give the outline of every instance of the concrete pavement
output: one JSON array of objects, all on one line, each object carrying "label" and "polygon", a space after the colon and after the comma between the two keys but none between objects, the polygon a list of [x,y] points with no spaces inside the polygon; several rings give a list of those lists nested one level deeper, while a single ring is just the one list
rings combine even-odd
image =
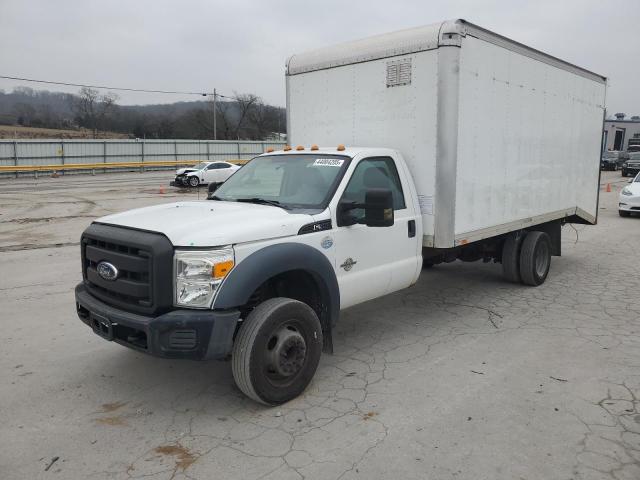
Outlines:
[{"label": "concrete pavement", "polygon": [[613,192],[602,191],[599,225],[563,227],[563,257],[553,259],[548,281],[537,289],[503,282],[499,265],[455,262],[425,271],[416,287],[345,311],[335,333],[335,355],[324,355],[313,383],[302,397],[278,408],[265,408],[245,398],[234,385],[229,363],[172,361],[148,357],[97,337],[75,316],[73,288],[81,279],[78,241],[81,232],[95,217],[114,211],[198,196],[196,192],[158,191],[171,177],[164,172],[39,179],[0,180],[0,455],[0,476],[4,479],[58,478],[127,479],[268,479],[631,479],[640,479],[640,278],[638,267],[640,217],[620,218],[617,213],[617,194],[624,183],[617,172],[603,172],[603,183],[612,181]]}]

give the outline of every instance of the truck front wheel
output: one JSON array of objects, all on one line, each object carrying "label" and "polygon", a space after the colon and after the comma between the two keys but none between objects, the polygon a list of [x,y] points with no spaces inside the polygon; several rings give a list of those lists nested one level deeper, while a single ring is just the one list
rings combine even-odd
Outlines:
[{"label": "truck front wheel", "polygon": [[306,304],[296,300],[281,297],[267,300],[256,307],[243,321],[234,343],[232,355],[232,370],[235,382],[242,392],[257,402],[269,405],[280,405],[300,395],[308,385],[315,374],[321,354],[323,342],[321,324],[315,312]]},{"label": "truck front wheel", "polygon": [[527,233],[522,243],[519,266],[520,266],[520,276],[523,283],[532,286],[537,286],[542,284],[546,279],[550,268],[551,256],[551,242],[548,234],[538,231],[532,231]]}]

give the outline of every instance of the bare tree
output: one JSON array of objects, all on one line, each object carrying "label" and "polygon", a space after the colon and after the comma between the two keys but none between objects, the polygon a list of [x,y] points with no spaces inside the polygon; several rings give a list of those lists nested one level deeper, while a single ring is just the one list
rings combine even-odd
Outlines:
[{"label": "bare tree", "polygon": [[253,127],[256,139],[261,140],[265,139],[269,131],[269,125],[271,120],[270,107],[266,105],[260,100],[258,100],[248,114],[248,118]]},{"label": "bare tree", "polygon": [[231,109],[232,103],[224,101],[219,101],[216,103],[217,111],[216,113],[217,117],[217,122],[218,138],[227,140],[231,139],[232,121],[232,114]]},{"label": "bare tree", "polygon": [[239,94],[234,92],[234,99],[238,109],[239,113],[239,117],[234,131],[235,135],[235,139],[240,140],[240,131],[245,119],[256,103],[261,102],[261,99],[257,96],[253,94]]},{"label": "bare tree", "polygon": [[101,95],[99,91],[84,86],[80,91],[78,96],[75,100],[73,107],[81,122],[93,130],[93,138],[97,138],[97,134],[99,129],[103,124],[106,117],[115,109],[118,96],[111,92]]}]

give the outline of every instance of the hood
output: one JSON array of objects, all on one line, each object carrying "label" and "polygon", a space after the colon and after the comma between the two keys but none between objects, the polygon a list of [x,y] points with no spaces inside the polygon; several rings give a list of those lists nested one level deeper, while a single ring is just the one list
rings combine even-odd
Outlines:
[{"label": "hood", "polygon": [[197,169],[193,168],[181,168],[176,170],[176,175],[197,171]]},{"label": "hood", "polygon": [[95,222],[162,233],[167,236],[174,246],[219,246],[296,235],[302,226],[313,221],[312,215],[290,213],[278,207],[240,202],[205,201],[164,204],[132,210],[99,218]]}]

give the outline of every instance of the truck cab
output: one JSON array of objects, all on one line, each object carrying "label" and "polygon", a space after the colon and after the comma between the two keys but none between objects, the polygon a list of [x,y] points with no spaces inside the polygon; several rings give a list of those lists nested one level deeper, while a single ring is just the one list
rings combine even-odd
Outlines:
[{"label": "truck cab", "polygon": [[389,148],[302,147],[266,153],[253,159],[217,190],[210,200],[159,205],[107,216],[96,220],[82,235],[83,281],[76,288],[77,315],[100,336],[145,353],[168,358],[213,359],[233,358],[233,372],[239,387],[254,400],[274,405],[297,396],[311,379],[322,350],[332,351],[331,330],[342,309],[405,288],[416,282],[422,265],[422,224],[411,175],[400,153]]}]

